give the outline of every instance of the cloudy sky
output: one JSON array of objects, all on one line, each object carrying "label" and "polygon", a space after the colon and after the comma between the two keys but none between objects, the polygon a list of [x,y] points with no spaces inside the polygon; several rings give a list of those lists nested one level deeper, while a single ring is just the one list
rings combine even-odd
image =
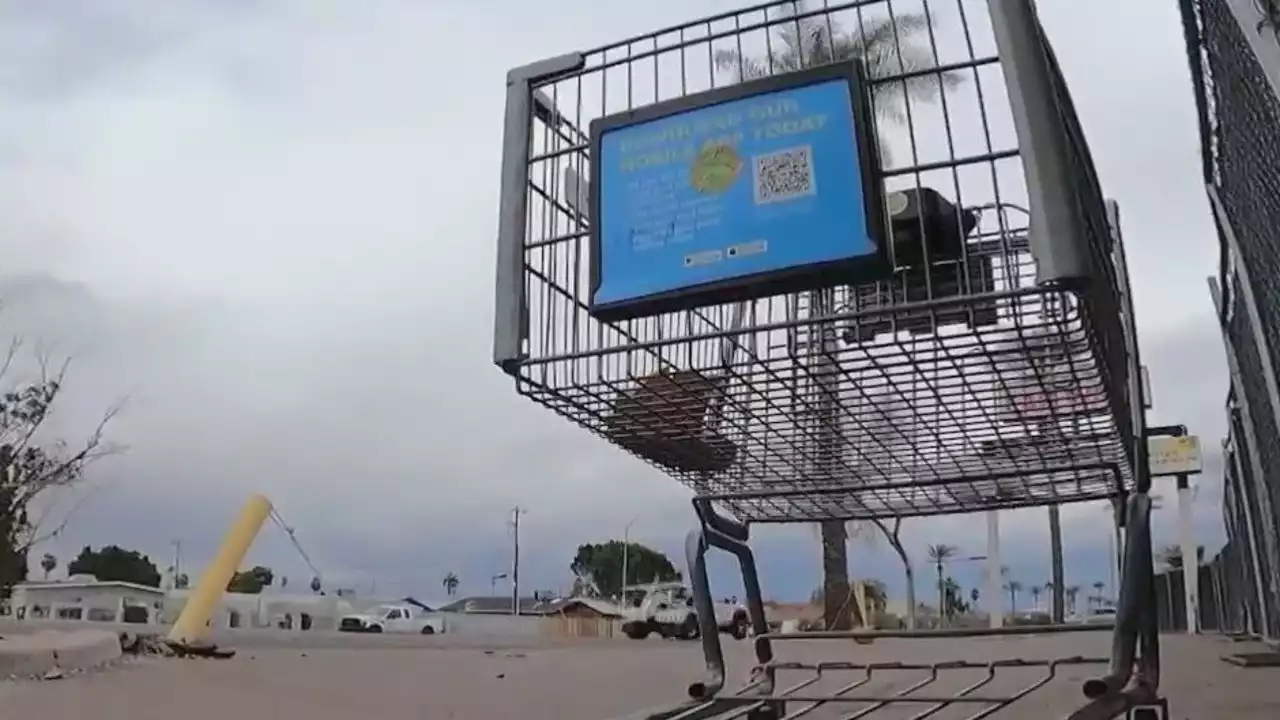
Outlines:
[{"label": "cloudy sky", "polygon": [[[129,399],[111,434],[130,450],[97,466],[85,495],[60,499],[61,512],[75,511],[64,533],[41,549],[68,558],[83,544],[117,543],[166,559],[180,540],[188,568],[208,557],[246,494],[262,491],[274,501],[332,585],[437,596],[442,574],[457,571],[465,592],[488,593],[491,577],[509,564],[509,508],[523,506],[524,573],[530,587],[561,588],[576,544],[617,536],[633,517],[632,536],[677,555],[692,520],[687,494],[675,482],[515,395],[511,381],[490,364],[493,265],[504,76],[509,67],[730,8],[740,0],[607,0],[595,3],[431,0],[180,0],[170,1],[5,2],[0,9],[0,328],[74,358],[56,430],[73,438],[122,396]],[[1157,422],[1187,422],[1210,449],[1196,521],[1208,545],[1220,538],[1218,439],[1224,434],[1225,367],[1204,280],[1216,267],[1215,245],[1200,184],[1195,116],[1176,5],[1160,0],[1040,0],[1041,14],[1071,86],[1106,192],[1121,202]],[[818,553],[811,528],[781,528],[758,535],[766,587],[780,597],[804,597],[817,581]],[[1077,585],[1105,579],[1106,527],[1102,507],[1067,509],[1068,579]],[[1048,543],[1042,511],[1024,511],[1005,518],[1006,561],[1027,583],[1047,580]],[[955,518],[908,523],[909,543],[952,542],[981,553],[982,524]],[[309,573],[277,528],[266,530],[250,558],[305,581]],[[858,546],[853,572],[897,583],[898,572],[882,548]],[[719,587],[737,592],[725,565],[718,564]],[[1157,517],[1162,538],[1171,540],[1169,511]]]}]

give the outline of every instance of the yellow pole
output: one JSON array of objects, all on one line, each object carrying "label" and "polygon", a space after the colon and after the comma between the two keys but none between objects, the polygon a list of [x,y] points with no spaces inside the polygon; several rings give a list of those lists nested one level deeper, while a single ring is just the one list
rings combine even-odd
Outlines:
[{"label": "yellow pole", "polygon": [[205,569],[193,591],[189,595],[182,612],[173,627],[168,637],[171,642],[190,644],[198,641],[204,636],[210,619],[227,586],[244,559],[253,541],[270,513],[271,507],[270,501],[262,495],[252,495],[225,537],[218,553]]}]

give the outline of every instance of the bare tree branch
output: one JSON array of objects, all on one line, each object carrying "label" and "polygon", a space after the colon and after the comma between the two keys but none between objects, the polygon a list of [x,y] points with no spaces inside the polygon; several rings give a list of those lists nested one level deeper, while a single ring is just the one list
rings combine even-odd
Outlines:
[{"label": "bare tree branch", "polygon": [[[45,423],[52,414],[70,365],[70,359],[54,364],[49,353],[38,349],[36,353],[37,379],[27,382],[19,381],[0,394],[0,557],[0,596],[6,595],[10,585],[25,575],[25,558],[32,545],[60,534],[96,488],[78,496],[56,526],[47,529],[59,507],[57,497],[61,491],[75,487],[84,481],[86,466],[103,457],[121,452],[124,448],[106,440],[106,428],[124,408],[124,401],[119,401],[107,410],[84,440],[73,449],[66,441],[42,438]],[[0,379],[13,368],[21,343],[14,340],[0,366]]]}]

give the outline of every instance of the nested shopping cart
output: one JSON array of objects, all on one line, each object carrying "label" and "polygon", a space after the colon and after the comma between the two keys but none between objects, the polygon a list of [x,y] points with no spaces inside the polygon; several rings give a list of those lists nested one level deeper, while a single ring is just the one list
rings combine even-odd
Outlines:
[{"label": "nested shopping cart", "polygon": [[[1069,667],[1098,662],[1073,718],[1163,717],[1154,622],[1147,463],[1137,345],[1116,205],[1104,199],[1066,84],[1030,0],[833,0],[760,5],[517,68],[507,76],[493,359],[529,397],[661,469],[692,489],[699,526],[688,538],[688,563],[708,676],[690,685],[688,702],[645,718],[899,717],[986,716],[1036,705],[1030,697]],[[948,514],[1110,499],[1125,509],[1126,551],[1110,657],[947,659],[892,664],[785,661],[774,650],[804,639],[862,638],[866,632],[771,633],[748,537],[755,523],[826,522]],[[704,562],[711,547],[740,560],[757,666],[745,688],[728,690]],[[878,676],[911,671],[921,677],[882,696],[858,693]],[[875,637],[1018,634],[1015,628],[875,633]],[[1002,695],[990,693],[1002,675],[1017,672],[1027,681]],[[975,680],[942,695],[940,677],[969,672]],[[1034,628],[1034,633],[1067,632],[1078,625]]]}]

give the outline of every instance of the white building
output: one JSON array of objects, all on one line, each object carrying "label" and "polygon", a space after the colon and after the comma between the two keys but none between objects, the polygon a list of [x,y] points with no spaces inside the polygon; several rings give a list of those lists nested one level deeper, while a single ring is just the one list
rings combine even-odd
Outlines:
[{"label": "white building", "polygon": [[21,583],[14,587],[9,603],[12,616],[16,619],[31,619],[76,620],[108,622],[137,622],[154,624],[159,621],[166,594],[162,589],[125,582],[99,582],[93,576],[77,575],[62,581],[42,581]]},{"label": "white building", "polygon": [[[76,575],[65,580],[25,582],[15,586],[8,604],[8,616],[18,620],[77,620],[89,622],[123,622],[153,624],[172,624],[186,605],[189,590],[168,590],[119,581],[97,581],[92,575]],[[339,618],[356,610],[348,599],[330,596],[269,592],[262,594],[224,593],[210,621],[211,626],[219,628],[267,628],[332,630],[337,628]]]},{"label": "white building", "polygon": [[[211,626],[223,628],[267,628],[336,630],[340,616],[355,611],[351,603],[337,596],[267,592],[260,594],[224,593],[210,622]],[[172,590],[165,594],[161,622],[173,623],[185,606],[190,590]]]}]

